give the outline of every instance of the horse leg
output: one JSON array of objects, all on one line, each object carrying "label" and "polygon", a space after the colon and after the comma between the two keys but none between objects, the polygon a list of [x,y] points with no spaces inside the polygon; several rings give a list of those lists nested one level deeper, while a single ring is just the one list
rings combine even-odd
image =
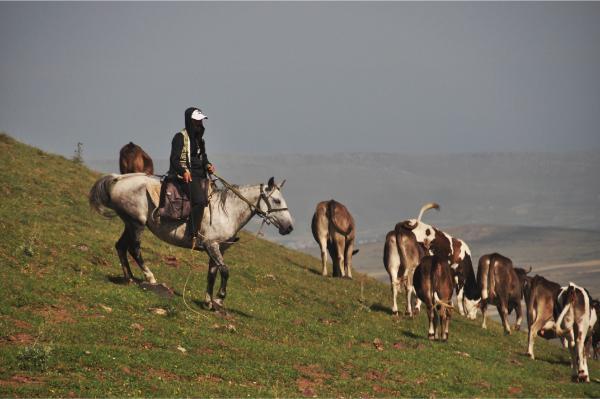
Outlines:
[{"label": "horse leg", "polygon": [[219,297],[215,300],[219,306],[222,306],[226,296],[227,283],[229,276],[229,269],[227,265],[223,264],[219,267],[219,271],[221,276],[221,283],[217,296]]},{"label": "horse leg", "polygon": [[147,266],[145,266],[144,261],[141,254],[141,236],[145,227],[139,223],[131,222],[128,227],[130,234],[130,240],[128,250],[130,254],[134,259],[142,271],[147,281],[151,284],[156,284],[157,282],[153,274]]},{"label": "horse leg", "polygon": [[[227,266],[224,264],[223,257],[220,251],[218,243],[212,243],[206,246],[209,257],[209,269],[207,279],[207,288],[205,302],[209,309],[215,307],[219,308],[223,306],[223,301],[226,295],[226,286],[229,275]],[[221,271],[221,287],[220,287],[217,299],[213,299],[213,295],[214,285],[218,271]]]},{"label": "horse leg", "polygon": [[123,272],[125,281],[130,282],[133,280],[133,275],[131,271],[127,257],[127,253],[129,236],[126,228],[122,234],[120,238],[115,245]]}]

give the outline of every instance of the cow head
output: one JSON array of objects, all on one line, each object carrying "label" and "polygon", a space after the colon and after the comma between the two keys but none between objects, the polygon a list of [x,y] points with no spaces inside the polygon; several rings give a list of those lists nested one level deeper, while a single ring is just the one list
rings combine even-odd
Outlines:
[{"label": "cow head", "polygon": [[463,298],[463,306],[465,314],[466,317],[471,320],[475,320],[476,319],[477,311],[479,308],[481,298],[475,299],[477,300],[470,299],[465,296]]}]

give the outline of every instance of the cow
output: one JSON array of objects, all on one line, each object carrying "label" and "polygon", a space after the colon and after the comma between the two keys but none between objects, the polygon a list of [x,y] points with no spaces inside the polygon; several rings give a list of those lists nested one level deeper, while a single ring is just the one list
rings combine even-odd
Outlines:
[{"label": "cow", "polygon": [[590,328],[590,332],[588,335],[587,345],[589,349],[587,351],[589,355],[590,351],[594,360],[598,360],[599,356],[600,348],[600,321],[597,320],[600,318],[600,301],[596,300],[592,300],[591,303],[592,311],[595,315],[595,323],[592,323],[593,327]]},{"label": "cow", "polygon": [[331,200],[319,202],[314,213],[311,224],[312,235],[319,245],[321,253],[322,269],[322,275],[327,277],[327,250],[331,256],[333,265],[332,275],[335,277],[343,277],[352,278],[352,256],[360,251],[354,249],[355,241],[355,225],[353,217],[344,205],[332,199]]},{"label": "cow", "polygon": [[121,174],[132,173],[144,173],[148,175],[154,175],[153,162],[149,155],[139,146],[131,142],[122,147],[120,151],[119,162],[120,172]]},{"label": "cow", "polygon": [[[439,209],[439,205],[435,203],[428,203],[422,207],[417,219],[412,219],[401,222],[396,225],[394,231],[387,234],[384,249],[384,264],[392,281],[393,313],[397,313],[396,299],[399,283],[397,273],[402,272],[401,280],[405,286],[407,298],[407,307],[406,314],[412,317],[412,295],[415,291],[412,286],[413,274],[422,257],[428,254],[434,255],[439,259],[448,262],[456,278],[458,306],[460,314],[466,314],[470,318],[475,318],[479,301],[474,290],[466,297],[464,289],[469,269],[472,269],[471,253],[467,244],[432,226],[421,221],[423,213],[430,209]],[[420,302],[417,298],[416,310],[420,309]]]},{"label": "cow", "polygon": [[527,354],[531,359],[535,359],[534,352],[534,340],[537,335],[546,339],[551,339],[556,337],[554,330],[554,321],[555,323],[554,312],[555,304],[561,290],[561,286],[539,275],[535,275],[531,280],[525,293],[527,312],[528,336],[528,347]]},{"label": "cow", "polygon": [[526,271],[521,268],[514,268],[511,259],[497,253],[481,255],[478,265],[477,279],[481,295],[481,309],[483,316],[482,328],[487,328],[486,323],[486,312],[488,304],[496,305],[506,334],[511,334],[508,316],[514,309],[516,312],[516,320],[514,329],[519,331],[523,316],[523,312],[521,302],[524,296],[524,288],[527,283],[527,274],[532,270]]},{"label": "cow", "polygon": [[557,318],[554,327],[556,334],[566,338],[571,356],[572,380],[579,382],[590,382],[587,361],[587,356],[585,354],[585,340],[596,322],[597,316],[595,310],[591,305],[592,300],[588,292],[570,281],[569,286],[562,290],[557,299],[556,308],[560,313]]},{"label": "cow", "polygon": [[449,326],[452,308],[452,298],[454,287],[453,276],[453,272],[446,259],[440,259],[435,256],[425,256],[414,271],[413,282],[417,297],[426,305],[429,322],[428,339],[432,340],[437,338],[442,341],[447,341],[449,333]]},{"label": "cow", "polygon": [[[415,269],[426,254],[427,250],[423,244],[419,242],[416,235],[410,231],[406,231],[402,229],[397,228],[387,233],[384,247],[383,260],[384,266],[390,278],[392,294],[392,315],[398,315],[397,296],[402,283],[407,294],[407,307],[406,314],[412,316],[412,289],[413,274]],[[425,211],[432,209],[439,209],[439,205],[435,203],[428,203],[422,207],[415,223],[419,223]],[[420,309],[420,302],[417,297],[416,309]]]}]

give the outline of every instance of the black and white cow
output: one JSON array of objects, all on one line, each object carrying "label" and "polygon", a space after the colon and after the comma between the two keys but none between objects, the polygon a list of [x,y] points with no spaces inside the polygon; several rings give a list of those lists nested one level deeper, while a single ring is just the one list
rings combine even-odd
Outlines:
[{"label": "black and white cow", "polygon": [[565,337],[571,354],[572,377],[574,381],[583,382],[590,382],[587,361],[587,357],[585,353],[585,342],[587,337],[591,332],[597,320],[597,315],[595,310],[591,305],[592,300],[587,290],[578,286],[573,283],[569,283],[567,287],[563,288],[559,294],[556,303],[556,311],[560,311],[554,326],[557,335]]}]

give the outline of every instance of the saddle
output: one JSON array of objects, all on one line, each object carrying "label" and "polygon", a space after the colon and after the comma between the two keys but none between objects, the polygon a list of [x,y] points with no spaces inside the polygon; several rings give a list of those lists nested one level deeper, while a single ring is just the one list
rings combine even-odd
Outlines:
[{"label": "saddle", "polygon": [[176,221],[187,221],[191,212],[191,204],[186,187],[175,177],[168,176],[162,181],[159,205],[158,214],[161,219],[168,219]]}]

